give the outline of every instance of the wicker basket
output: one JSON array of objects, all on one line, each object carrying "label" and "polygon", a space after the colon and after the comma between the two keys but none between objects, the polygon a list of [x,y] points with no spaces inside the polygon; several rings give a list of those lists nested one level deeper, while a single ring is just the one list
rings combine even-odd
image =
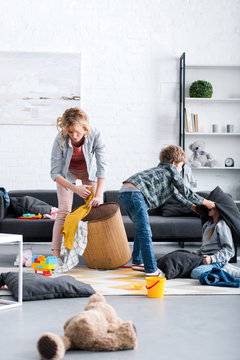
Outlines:
[{"label": "wicker basket", "polygon": [[131,259],[131,254],[125,229],[120,211],[119,205],[116,203],[105,203],[96,208],[92,208],[90,213],[82,221],[88,221],[88,243],[83,255],[87,266],[90,268],[99,269],[112,269],[117,268],[127,263]]}]

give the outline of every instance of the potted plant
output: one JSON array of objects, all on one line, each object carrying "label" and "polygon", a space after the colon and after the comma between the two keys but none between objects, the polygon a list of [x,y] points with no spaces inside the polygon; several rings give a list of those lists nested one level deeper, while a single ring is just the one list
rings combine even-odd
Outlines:
[{"label": "potted plant", "polygon": [[210,82],[203,80],[197,80],[192,83],[189,89],[189,93],[190,97],[205,98],[211,98],[213,93],[213,88]]}]

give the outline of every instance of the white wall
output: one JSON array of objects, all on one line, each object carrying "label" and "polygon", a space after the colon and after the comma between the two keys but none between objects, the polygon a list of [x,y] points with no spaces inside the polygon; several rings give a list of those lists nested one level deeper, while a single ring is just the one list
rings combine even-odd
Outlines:
[{"label": "white wall", "polygon": [[[9,51],[82,52],[82,106],[89,115],[91,123],[103,131],[108,153],[108,172],[105,189],[119,189],[122,180],[135,172],[156,165],[159,151],[164,144],[178,143],[178,75],[179,57],[185,50],[188,63],[211,64],[240,64],[240,1],[235,0],[83,0],[9,0],[0,2],[0,51]],[[0,184],[8,190],[19,189],[55,188],[54,183],[50,180],[49,173],[50,151],[57,129],[47,126],[23,126],[5,125],[0,127]]]}]

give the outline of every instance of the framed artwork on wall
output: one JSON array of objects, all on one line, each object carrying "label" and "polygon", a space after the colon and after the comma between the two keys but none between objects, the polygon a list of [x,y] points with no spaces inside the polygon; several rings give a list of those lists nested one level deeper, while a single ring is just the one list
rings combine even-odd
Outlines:
[{"label": "framed artwork on wall", "polygon": [[0,124],[4,124],[9,125],[13,124],[30,125],[56,125],[56,120],[67,108],[81,106],[81,53],[24,52],[0,52]]}]

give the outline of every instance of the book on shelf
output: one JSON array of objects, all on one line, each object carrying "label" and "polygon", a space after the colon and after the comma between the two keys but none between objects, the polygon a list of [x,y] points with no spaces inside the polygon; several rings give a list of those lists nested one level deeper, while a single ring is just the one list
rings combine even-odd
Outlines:
[{"label": "book on shelf", "polygon": [[192,127],[192,131],[195,132],[195,126],[194,119],[194,115],[195,114],[191,113],[191,117]]},{"label": "book on shelf", "polygon": [[192,124],[191,113],[190,108],[186,107],[185,110],[185,122],[186,132],[191,132],[193,131]]},{"label": "book on shelf", "polygon": [[194,120],[195,132],[196,132],[200,131],[198,129],[198,114],[194,114]]},{"label": "book on shelf", "polygon": [[191,113],[191,112],[190,108],[186,107],[185,110],[185,126],[186,132],[198,132],[198,114]]}]

